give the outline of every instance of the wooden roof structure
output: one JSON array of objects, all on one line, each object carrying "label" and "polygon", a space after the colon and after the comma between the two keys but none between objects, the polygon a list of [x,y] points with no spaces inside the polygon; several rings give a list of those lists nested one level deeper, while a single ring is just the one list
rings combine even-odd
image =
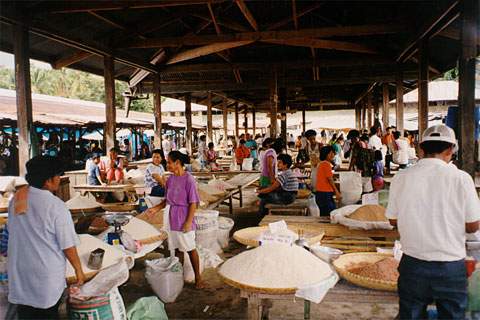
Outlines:
[{"label": "wooden roof structure", "polygon": [[[459,2],[450,0],[424,1],[277,1],[167,0],[75,1],[2,1],[0,10],[1,50],[13,53],[13,23],[24,23],[30,29],[30,54],[32,58],[50,63],[55,68],[68,67],[101,75],[105,74],[103,56],[107,53],[115,58],[114,73],[116,79],[128,81],[134,94],[152,92],[153,73],[159,72],[162,95],[180,98],[187,92],[192,92],[192,102],[205,103],[208,91],[212,91],[213,106],[221,104],[224,97],[229,97],[229,109],[234,101],[268,113],[271,96],[272,69],[276,74],[277,87],[286,89],[286,103],[289,109],[350,108],[373,83],[395,82],[396,63],[403,62],[403,79],[406,87],[416,86],[418,63],[418,42],[423,39],[429,39],[428,59],[431,76],[436,76],[456,66],[459,43]],[[395,90],[391,87],[392,98]]]}]

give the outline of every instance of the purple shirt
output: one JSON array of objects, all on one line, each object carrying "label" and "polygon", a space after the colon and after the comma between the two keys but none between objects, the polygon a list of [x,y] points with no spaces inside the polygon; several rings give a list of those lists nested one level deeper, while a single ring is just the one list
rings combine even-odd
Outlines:
[{"label": "purple shirt", "polygon": [[276,153],[274,149],[268,149],[265,153],[263,158],[262,161],[262,170],[261,174],[262,176],[269,177],[269,175],[267,165],[268,158],[269,156],[273,156],[274,159],[273,164],[273,171],[275,174],[275,168],[277,164],[277,157]]},{"label": "purple shirt", "polygon": [[[182,231],[183,226],[187,219],[189,206],[190,203],[199,203],[200,201],[197,190],[197,184],[195,178],[188,172],[181,176],[172,175],[167,179],[166,186],[166,203],[170,206],[169,221],[171,231]],[[194,219],[192,221],[191,230],[196,230]]]}]

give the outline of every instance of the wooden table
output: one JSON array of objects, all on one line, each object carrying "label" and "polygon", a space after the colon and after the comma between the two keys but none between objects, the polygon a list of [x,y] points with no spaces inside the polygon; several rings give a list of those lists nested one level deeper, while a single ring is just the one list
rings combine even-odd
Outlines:
[{"label": "wooden table", "polygon": [[104,186],[98,185],[74,185],[73,189],[83,195],[87,193],[108,192],[117,192],[122,191],[126,193],[129,202],[135,202],[137,197],[135,189],[132,185],[108,185]]},{"label": "wooden table", "polygon": [[[383,303],[398,304],[398,296],[397,292],[373,290],[360,287],[350,283],[345,280],[341,279],[326,295],[322,301],[331,302],[344,302],[346,301],[356,303]],[[293,293],[289,294],[277,294],[259,293],[241,289],[239,294],[243,298],[247,298],[248,308],[248,319],[253,320],[268,318],[269,309],[272,307],[272,303],[268,300],[303,300],[302,298],[295,297]],[[310,319],[310,301],[304,300],[304,319]]]},{"label": "wooden table", "polygon": [[226,177],[231,178],[238,175],[243,174],[250,174],[254,173],[259,175],[260,171],[247,171],[243,170],[245,171],[221,171],[201,172],[191,172],[191,173],[194,177],[199,179],[206,178],[211,178],[212,176],[217,177]]}]

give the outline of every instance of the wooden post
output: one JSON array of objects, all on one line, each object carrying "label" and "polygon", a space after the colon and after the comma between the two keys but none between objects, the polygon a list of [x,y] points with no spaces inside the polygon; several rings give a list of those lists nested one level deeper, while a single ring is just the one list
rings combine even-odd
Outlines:
[{"label": "wooden post", "polygon": [[223,98],[223,106],[222,110],[223,116],[223,137],[224,135],[223,141],[224,147],[227,148],[228,146],[228,118],[227,103],[227,99],[225,98]]},{"label": "wooden post", "polygon": [[115,126],[116,128],[116,120],[115,97],[115,90],[114,67],[114,60],[112,56],[104,56],[104,71],[105,93],[105,107],[106,121],[104,131],[104,135],[106,143],[106,147],[105,154],[107,154],[110,149],[115,147],[116,133]]},{"label": "wooden post", "polygon": [[185,96],[185,106],[186,126],[186,136],[185,138],[187,151],[190,156],[192,155],[192,120],[191,99],[191,93],[186,93]]},{"label": "wooden post", "polygon": [[254,139],[255,139],[256,133],[256,113],[255,106],[253,106],[252,109],[252,127],[253,131],[252,134]]},{"label": "wooden post", "polygon": [[238,140],[239,136],[240,136],[239,131],[239,111],[238,102],[235,102],[235,140]]},{"label": "wooden post", "polygon": [[284,87],[279,89],[280,106],[280,110],[282,110],[281,117],[282,115],[281,124],[281,137],[286,147],[287,141],[287,118],[286,107],[287,109],[286,100],[286,87],[285,89]]},{"label": "wooden post", "polygon": [[125,100],[124,104],[125,110],[125,117],[128,118],[130,109],[131,101],[132,100],[131,97],[128,96],[124,98]]},{"label": "wooden post", "polygon": [[158,73],[154,73],[153,90],[154,112],[154,139],[155,149],[162,149],[162,126],[161,103],[161,97],[160,76]]},{"label": "wooden post", "polygon": [[277,72],[275,69],[271,69],[270,72],[270,138],[271,138],[275,139],[277,134],[277,118],[276,120],[277,110],[278,97],[277,92]]},{"label": "wooden post", "polygon": [[374,108],[373,121],[375,125],[375,122],[378,122],[379,116],[379,93],[380,89],[379,86],[375,86],[373,90],[373,106]]},{"label": "wooden post", "polygon": [[360,102],[361,108],[361,122],[362,129],[366,129],[369,130],[369,127],[367,127],[367,107],[365,102],[366,101],[362,99]]},{"label": "wooden post", "polygon": [[244,105],[244,128],[245,136],[248,131],[248,106],[246,105]]},{"label": "wooden post", "polygon": [[420,142],[423,133],[428,127],[428,67],[428,45],[427,40],[422,40],[419,45],[419,54],[418,77],[418,120],[419,136]]},{"label": "wooden post", "polygon": [[302,131],[305,136],[305,131],[307,131],[307,121],[305,119],[306,114],[304,113],[306,113],[305,108],[305,106],[303,106],[302,109]]},{"label": "wooden post", "polygon": [[212,95],[211,91],[208,91],[207,94],[207,136],[208,142],[213,142],[213,131],[212,112]]},{"label": "wooden post", "polygon": [[475,140],[475,76],[476,50],[478,19],[478,0],[465,0],[460,2],[461,6],[460,19],[461,19],[460,40],[459,75],[458,112],[457,131],[459,142],[459,168],[465,171],[475,179],[475,146],[477,143]]},{"label": "wooden post", "polygon": [[[29,138],[31,125],[33,121],[32,114],[31,83],[30,75],[29,52],[29,38],[28,29],[22,25],[14,25],[14,44],[15,66],[16,97],[17,109],[18,143],[18,150],[19,172],[19,176],[25,176],[26,172],[25,164],[30,158],[30,147]],[[15,140],[15,132],[12,127],[12,136],[14,142]]]},{"label": "wooden post", "polygon": [[354,104],[355,110],[355,125],[356,129],[361,131],[361,108],[360,104],[356,104],[355,106]]},{"label": "wooden post", "polygon": [[383,130],[385,131],[386,129],[389,125],[389,84],[387,83],[383,83],[382,90],[383,88],[382,101],[382,118]]},{"label": "wooden post", "polygon": [[397,66],[396,75],[396,130],[400,132],[401,133],[401,137],[403,137],[404,131],[404,114],[403,91],[403,68],[400,62]]},{"label": "wooden post", "polygon": [[372,95],[372,91],[369,91],[367,95],[367,124],[368,128],[371,128],[373,124],[372,117],[372,101],[373,97]]}]

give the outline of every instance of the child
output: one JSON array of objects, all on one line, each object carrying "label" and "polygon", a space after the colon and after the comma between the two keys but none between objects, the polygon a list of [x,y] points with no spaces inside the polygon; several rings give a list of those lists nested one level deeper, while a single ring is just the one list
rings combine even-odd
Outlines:
[{"label": "child", "polygon": [[178,151],[171,151],[168,156],[167,169],[173,173],[167,180],[166,185],[166,198],[160,204],[145,211],[147,215],[153,214],[164,208],[167,204],[170,206],[168,224],[166,227],[168,231],[168,242],[170,249],[175,249],[175,254],[183,265],[185,251],[189,255],[195,274],[195,288],[199,290],[204,289],[204,282],[201,280],[199,268],[199,257],[195,247],[195,229],[194,214],[196,209],[196,205],[200,202],[197,191],[196,180],[192,175],[184,170],[184,165],[190,163],[190,158]]},{"label": "child", "polygon": [[166,180],[164,176],[165,172],[164,168],[161,164],[163,160],[163,151],[160,149],[155,149],[152,153],[152,163],[147,166],[145,176],[145,186],[148,188],[152,188],[150,196],[163,197],[165,196],[165,190]]},{"label": "child", "polygon": [[218,166],[216,162],[216,154],[214,148],[214,143],[212,142],[211,141],[208,145],[207,155],[207,159],[208,165],[212,168],[217,168]]},{"label": "child", "polygon": [[333,199],[333,193],[335,193],[337,200],[340,200],[342,197],[335,184],[333,180],[333,176],[332,167],[331,163],[335,155],[334,147],[327,145],[320,149],[320,158],[321,162],[318,164],[317,175],[316,190],[315,195],[316,203],[320,210],[320,216],[330,216],[330,212],[336,209],[336,205]]},{"label": "child", "polygon": [[376,191],[383,189],[384,183],[383,175],[384,173],[384,169],[383,156],[381,151],[380,150],[376,150],[374,160],[373,176],[372,180],[373,190]]},{"label": "child", "polygon": [[100,162],[100,158],[99,154],[95,153],[92,156],[92,162],[90,165],[89,171],[88,178],[89,185],[105,185],[105,183],[102,183],[102,180],[100,174],[100,170],[98,165]]}]

